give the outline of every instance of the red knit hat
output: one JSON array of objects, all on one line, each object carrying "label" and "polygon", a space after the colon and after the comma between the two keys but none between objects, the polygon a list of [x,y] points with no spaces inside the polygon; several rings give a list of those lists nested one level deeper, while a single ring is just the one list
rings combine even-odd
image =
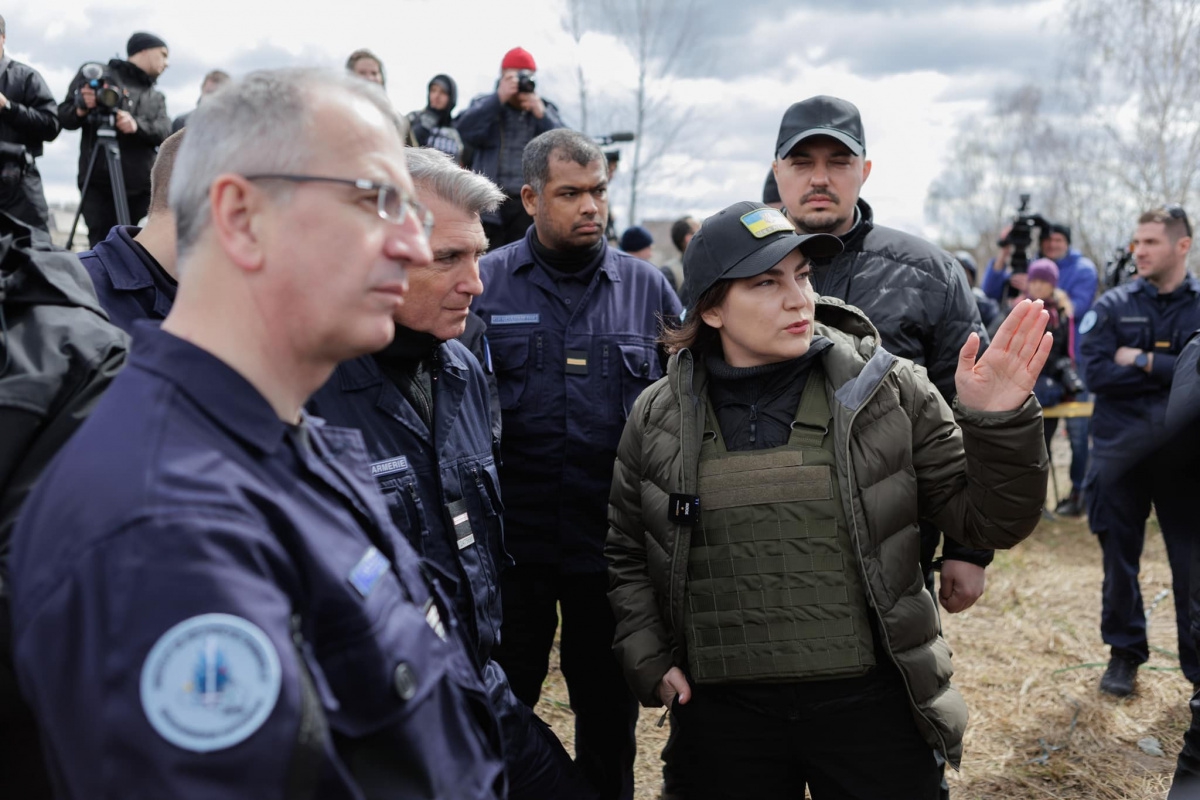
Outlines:
[{"label": "red knit hat", "polygon": [[501,65],[501,69],[522,69],[536,71],[537,67],[533,56],[527,51],[520,47],[516,47],[507,52],[504,56]]}]

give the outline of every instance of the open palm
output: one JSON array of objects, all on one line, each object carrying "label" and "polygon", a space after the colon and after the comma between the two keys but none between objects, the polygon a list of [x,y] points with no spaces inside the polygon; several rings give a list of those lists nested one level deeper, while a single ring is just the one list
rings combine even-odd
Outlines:
[{"label": "open palm", "polygon": [[1051,335],[1045,332],[1049,317],[1041,302],[1026,299],[1017,304],[1000,327],[984,355],[976,361],[981,339],[973,332],[961,350],[955,381],[959,402],[965,407],[979,411],[1009,411],[1020,407],[1029,396],[1050,352],[1053,340]]}]

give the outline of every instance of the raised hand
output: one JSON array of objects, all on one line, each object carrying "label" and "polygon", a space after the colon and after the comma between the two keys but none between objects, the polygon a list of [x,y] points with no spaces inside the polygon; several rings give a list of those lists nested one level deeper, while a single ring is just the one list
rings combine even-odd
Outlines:
[{"label": "raised hand", "polygon": [[969,409],[990,412],[1015,410],[1026,401],[1049,355],[1053,340],[1051,334],[1045,332],[1049,317],[1040,300],[1032,301],[1025,299],[1013,307],[983,356],[976,360],[980,345],[978,334],[971,333],[961,350],[955,381],[959,402]]}]

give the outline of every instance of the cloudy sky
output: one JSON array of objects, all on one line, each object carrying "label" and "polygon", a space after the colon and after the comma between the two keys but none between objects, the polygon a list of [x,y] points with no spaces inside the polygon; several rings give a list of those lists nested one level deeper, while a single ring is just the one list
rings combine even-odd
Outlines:
[{"label": "cloudy sky", "polygon": [[[1051,63],[1063,0],[861,0],[829,10],[830,3],[694,0],[694,27],[664,89],[672,99],[673,114],[688,112],[690,121],[661,163],[639,202],[639,218],[675,217],[684,211],[704,215],[740,199],[759,199],[782,113],[793,102],[819,93],[845,97],[861,108],[873,170],[863,192],[883,223],[934,236],[922,213],[927,187],[945,165],[956,127],[982,113],[996,88],[1016,84]],[[54,0],[6,9],[8,54],[39,69],[60,101],[80,63],[124,55],[125,42],[133,30],[150,30],[169,42],[172,63],[159,82],[172,117],[193,108],[204,72],[219,67],[237,75],[255,68],[301,64],[340,65],[351,50],[368,46],[385,60],[390,98],[401,112],[424,106],[425,86],[432,75],[443,71],[458,80],[461,110],[473,95],[491,90],[504,51],[522,45],[537,57],[539,93],[558,104],[570,126],[580,125],[578,70],[582,68],[589,91],[589,134],[632,128],[636,63],[609,20],[595,18],[578,44],[562,27],[565,0],[498,3],[493,0],[392,0],[388,4],[219,0],[185,4],[131,0]],[[40,165],[51,203],[77,199],[78,132],[64,132],[48,147]],[[614,185],[615,211],[622,226],[628,223],[628,170]],[[624,145],[623,168],[632,161],[632,145]],[[676,13],[683,3],[662,0]]]}]

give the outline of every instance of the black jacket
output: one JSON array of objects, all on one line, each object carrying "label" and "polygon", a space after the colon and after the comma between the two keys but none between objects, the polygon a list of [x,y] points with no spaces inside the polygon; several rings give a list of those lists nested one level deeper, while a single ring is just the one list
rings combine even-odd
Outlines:
[{"label": "black jacket", "polygon": [[814,287],[819,294],[838,298],[862,310],[879,331],[883,348],[926,368],[930,379],[949,403],[956,394],[954,382],[959,350],[972,330],[978,333],[985,344],[989,340],[981,323],[976,303],[957,260],[940,248],[916,236],[874,224],[872,208],[861,198],[857,203],[861,218],[859,224],[842,238],[845,250],[831,260],[814,262]]},{"label": "black jacket", "polygon": [[[833,259],[813,261],[813,285],[820,295],[838,298],[862,310],[879,331],[882,346],[888,351],[925,367],[931,380],[949,404],[956,394],[954,379],[960,349],[972,331],[977,332],[985,345],[989,341],[959,261],[942,249],[918,237],[873,223],[873,211],[866,201],[858,199],[859,223],[843,237],[844,251]],[[946,557],[983,565],[990,563],[992,552],[968,549],[947,538],[944,550]]]},{"label": "black jacket", "polygon": [[[165,96],[154,87],[155,80],[134,64],[118,59],[111,59],[108,67],[116,81],[124,88],[127,96],[122,108],[130,113],[137,122],[137,130],[132,134],[118,133],[117,138],[120,148],[125,186],[129,195],[150,191],[150,174],[158,147],[171,132],[171,118],[167,115]],[[65,100],[58,107],[58,118],[64,130],[82,129],[78,178],[78,185],[82,188],[96,137],[96,125],[90,116],[80,117],[76,112],[76,92],[86,81],[78,72],[70,84]],[[106,160],[102,156],[97,158],[93,172],[93,182],[102,186],[110,185]]]},{"label": "black jacket", "polygon": [[74,254],[29,242],[32,229],[0,213],[0,305],[4,327],[0,327],[0,463],[0,578],[6,575],[9,536],[20,505],[43,468],[88,415],[96,401],[125,362],[128,339],[122,331],[110,323],[95,297],[88,275]]},{"label": "black jacket", "polygon": [[43,143],[54,140],[58,135],[60,128],[53,96],[41,75],[34,69],[5,55],[0,61],[0,91],[7,99],[8,105],[0,111],[0,142],[24,145],[29,153],[35,158],[43,155]]}]

